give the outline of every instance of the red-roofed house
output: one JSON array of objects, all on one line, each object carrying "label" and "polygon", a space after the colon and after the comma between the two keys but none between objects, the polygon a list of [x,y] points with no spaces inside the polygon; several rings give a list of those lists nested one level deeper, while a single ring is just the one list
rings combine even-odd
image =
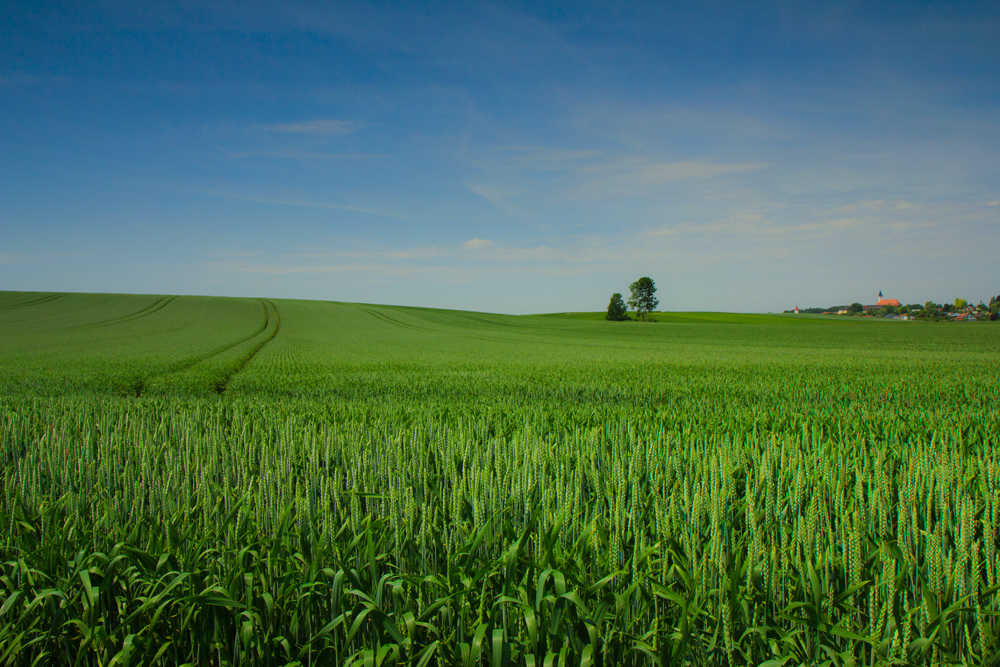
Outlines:
[{"label": "red-roofed house", "polygon": [[889,299],[883,298],[883,295],[880,289],[878,296],[879,297],[878,301],[875,305],[876,308],[879,307],[889,306],[898,307],[902,305],[899,300],[895,299]]},{"label": "red-roofed house", "polygon": [[898,299],[888,299],[884,298],[881,289],[878,294],[878,300],[876,304],[863,306],[863,310],[867,311],[889,306],[895,307],[899,307],[902,305]]}]

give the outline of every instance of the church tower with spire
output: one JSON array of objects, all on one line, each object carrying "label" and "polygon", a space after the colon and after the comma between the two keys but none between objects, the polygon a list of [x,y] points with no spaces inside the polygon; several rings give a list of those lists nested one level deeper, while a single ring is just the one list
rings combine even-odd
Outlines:
[{"label": "church tower with spire", "polygon": [[896,299],[885,299],[881,290],[879,290],[878,296],[878,300],[874,307],[878,308],[887,306],[898,307],[902,304]]}]

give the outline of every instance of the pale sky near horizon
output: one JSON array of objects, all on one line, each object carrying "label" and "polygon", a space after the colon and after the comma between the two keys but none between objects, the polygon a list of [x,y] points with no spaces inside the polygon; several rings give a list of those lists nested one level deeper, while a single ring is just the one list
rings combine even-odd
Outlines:
[{"label": "pale sky near horizon", "polygon": [[654,277],[663,310],[761,311],[873,301],[878,290],[905,303],[964,298],[974,303],[1000,293],[1000,13],[999,2],[344,3],[116,2],[48,3],[13,1],[0,10],[0,290],[205,294],[322,299],[519,313],[599,310],[640,275]]}]

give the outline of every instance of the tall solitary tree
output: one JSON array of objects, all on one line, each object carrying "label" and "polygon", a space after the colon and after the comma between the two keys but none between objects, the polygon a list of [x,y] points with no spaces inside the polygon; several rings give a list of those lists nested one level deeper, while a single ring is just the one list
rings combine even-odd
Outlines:
[{"label": "tall solitary tree", "polygon": [[606,319],[610,321],[623,321],[628,319],[626,306],[621,294],[616,292],[612,296],[609,303],[606,315]]},{"label": "tall solitary tree", "polygon": [[648,277],[641,277],[630,285],[631,296],[628,302],[629,307],[634,308],[639,319],[646,319],[647,314],[655,309],[659,302],[655,297],[656,288],[653,280]]}]

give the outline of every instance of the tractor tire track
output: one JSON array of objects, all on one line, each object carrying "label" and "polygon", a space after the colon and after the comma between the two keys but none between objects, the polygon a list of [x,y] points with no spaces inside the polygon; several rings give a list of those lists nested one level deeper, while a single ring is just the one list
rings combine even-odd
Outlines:
[{"label": "tractor tire track", "polygon": [[359,309],[380,320],[393,325],[418,330],[428,330],[428,328],[415,325],[403,322],[387,315],[366,307],[358,306]]},{"label": "tractor tire track", "polygon": [[5,311],[45,304],[66,296],[66,293],[58,293],[53,295],[50,295],[29,301],[14,304],[7,306],[0,307],[0,310]]},{"label": "tractor tire track", "polygon": [[215,348],[207,352],[168,366],[159,372],[149,374],[133,386],[132,390],[137,397],[141,395],[150,381],[186,371],[201,363],[206,362],[246,343],[265,331],[269,322],[269,315],[267,309],[262,300],[257,299],[262,305],[265,315],[263,324],[250,334],[232,343],[220,348]]},{"label": "tractor tire track", "polygon": [[265,331],[269,321],[269,316],[265,305],[264,307],[265,315],[263,324],[249,335],[244,337],[233,343],[221,348],[217,348],[205,354],[197,356],[192,360],[187,360],[178,364],[164,374],[186,370],[198,364],[209,360],[241,345],[251,340]]},{"label": "tractor tire track", "polygon": [[[241,359],[237,363],[235,367],[232,371],[215,382],[214,388],[219,395],[222,395],[226,390],[231,379],[243,370],[262,349],[276,337],[281,328],[280,318],[276,306],[270,301],[258,299],[264,305],[266,313],[268,304],[274,314],[275,322],[275,326],[271,334],[261,341],[255,346]],[[266,321],[264,330],[266,330],[270,320]]]},{"label": "tractor tire track", "polygon": [[485,317],[465,314],[464,313],[459,315],[459,317],[476,322],[484,323],[493,326],[511,327],[516,328],[521,328],[520,324],[489,319]]},{"label": "tractor tire track", "polygon": [[175,296],[165,296],[148,306],[132,314],[90,324],[73,327],[69,330],[80,330],[96,328],[133,321],[153,314],[160,311],[178,297]]}]

